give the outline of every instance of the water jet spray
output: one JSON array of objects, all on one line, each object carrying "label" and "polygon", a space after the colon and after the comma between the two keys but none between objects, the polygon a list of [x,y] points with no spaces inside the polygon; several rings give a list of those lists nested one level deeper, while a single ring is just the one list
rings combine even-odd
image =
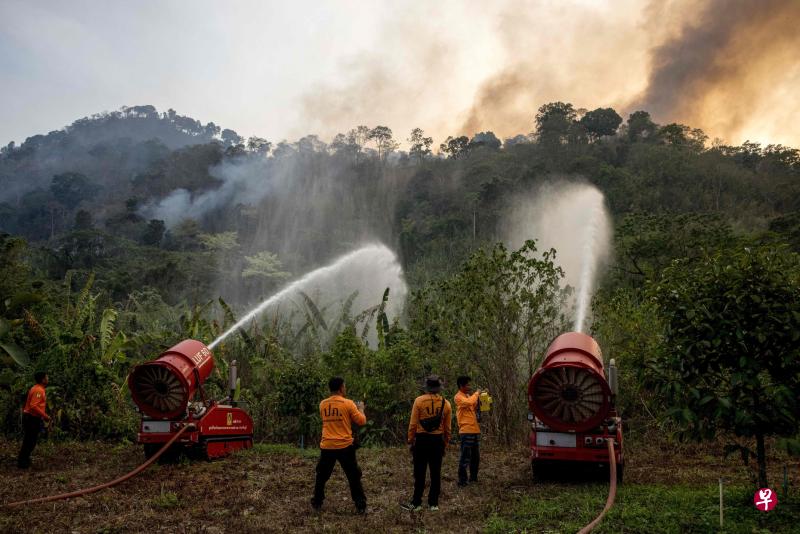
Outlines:
[{"label": "water jet spray", "polygon": [[538,250],[556,249],[556,263],[564,270],[564,284],[575,289],[574,298],[568,305],[572,308],[573,326],[574,331],[586,331],[589,325],[591,301],[598,277],[609,255],[611,238],[611,226],[603,194],[591,184],[557,181],[542,186],[530,194],[519,197],[504,221],[504,237],[512,248],[519,248],[527,239],[536,238]]},{"label": "water jet spray", "polygon": [[[298,292],[325,285],[338,295],[346,295],[356,290],[367,293],[371,291],[382,293],[388,286],[391,291],[394,311],[399,312],[407,291],[402,274],[402,269],[395,254],[383,244],[369,244],[338,258],[328,265],[312,271],[295,281],[290,283],[252,309],[243,317],[209,344],[209,348],[213,349],[229,336],[272,307]],[[364,287],[368,285],[375,287]]]}]

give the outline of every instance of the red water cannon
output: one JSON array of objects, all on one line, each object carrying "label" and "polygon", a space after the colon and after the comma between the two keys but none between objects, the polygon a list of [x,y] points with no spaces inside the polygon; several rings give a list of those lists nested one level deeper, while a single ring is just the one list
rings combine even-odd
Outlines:
[{"label": "red water cannon", "polygon": [[155,360],[135,366],[127,379],[132,398],[142,415],[141,426],[137,441],[145,446],[145,456],[151,456],[173,437],[180,429],[189,424],[193,424],[195,428],[181,436],[179,448],[210,458],[222,457],[235,450],[252,447],[253,437],[253,422],[249,414],[233,401],[236,381],[236,361],[231,362],[229,373],[231,391],[230,396],[222,401],[208,399],[203,388],[214,368],[213,354],[205,344],[194,340],[184,340],[163,353]]},{"label": "red water cannon", "polygon": [[615,402],[617,383],[617,370],[612,359],[606,376],[601,349],[591,336],[578,332],[570,332],[558,336],[548,347],[542,364],[529,381],[528,390],[529,419],[532,425],[530,440],[532,465],[535,472],[539,466],[556,462],[586,462],[607,466],[609,459],[606,443],[608,439],[614,439],[618,478],[622,478],[623,466],[622,443],[622,422],[616,411]]},{"label": "red water cannon", "polygon": [[155,419],[169,419],[177,417],[185,412],[189,402],[209,377],[214,367],[214,360],[210,351],[203,343],[193,340],[184,340],[165,352],[156,360],[135,366],[128,379],[129,387],[134,401],[141,411],[148,416]]}]

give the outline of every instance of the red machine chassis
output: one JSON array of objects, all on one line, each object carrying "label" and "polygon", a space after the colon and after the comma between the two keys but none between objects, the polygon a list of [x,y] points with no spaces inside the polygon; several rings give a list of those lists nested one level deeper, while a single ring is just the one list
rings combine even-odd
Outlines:
[{"label": "red machine chassis", "polygon": [[[588,432],[561,432],[552,430],[537,420],[534,424],[530,435],[531,461],[534,468],[538,464],[554,464],[560,462],[574,462],[583,463],[606,464],[610,462],[606,441],[610,437],[614,438],[615,458],[620,479],[624,462],[622,422],[619,417],[613,417],[610,425],[606,425]],[[537,443],[537,437],[539,433],[556,438],[551,445]],[[565,441],[571,441],[574,435],[575,446],[560,446],[555,442],[559,437],[563,437]]]},{"label": "red machine chassis", "polygon": [[185,433],[178,442],[187,449],[199,450],[209,459],[224,457],[234,451],[253,447],[253,421],[247,412],[237,407],[212,403],[199,418],[189,417],[176,420],[162,420],[147,418],[142,418],[140,431],[137,436],[137,443],[145,445],[146,453],[150,454],[173,437],[181,428],[190,423],[196,424],[196,430]]}]

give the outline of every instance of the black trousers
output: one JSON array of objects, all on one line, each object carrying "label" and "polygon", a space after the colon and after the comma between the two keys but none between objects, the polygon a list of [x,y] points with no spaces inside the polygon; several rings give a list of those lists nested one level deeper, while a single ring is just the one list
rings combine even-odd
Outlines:
[{"label": "black trousers", "polygon": [[479,447],[479,434],[462,434],[460,437],[460,454],[458,472],[459,483],[467,483],[467,468],[469,468],[469,480],[473,482],[477,481],[478,471],[480,458]]},{"label": "black trousers", "polygon": [[29,467],[31,463],[30,458],[31,454],[37,443],[42,424],[42,419],[24,412],[22,422],[24,435],[20,451],[18,457],[18,467],[23,468]]},{"label": "black trousers", "polygon": [[414,478],[414,491],[411,503],[416,506],[421,505],[426,479],[426,474],[429,468],[431,480],[427,503],[431,506],[438,506],[441,482],[441,468],[445,445],[442,434],[417,434],[413,454]]},{"label": "black trousers", "polygon": [[362,472],[357,463],[356,452],[353,445],[342,449],[321,449],[320,456],[316,469],[316,478],[312,505],[321,506],[325,497],[325,486],[331,475],[338,460],[349,482],[351,496],[357,508],[362,509],[366,508],[366,499],[361,482]]}]

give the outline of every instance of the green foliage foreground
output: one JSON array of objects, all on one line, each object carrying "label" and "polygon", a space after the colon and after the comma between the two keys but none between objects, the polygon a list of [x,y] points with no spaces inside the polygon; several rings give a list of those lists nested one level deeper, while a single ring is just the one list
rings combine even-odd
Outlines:
[{"label": "green foliage foreground", "polygon": [[665,320],[664,340],[650,364],[654,380],[670,405],[668,412],[686,433],[701,439],[712,439],[719,430],[726,430],[738,436],[757,439],[755,455],[758,461],[760,487],[767,487],[765,437],[770,435],[791,436],[796,435],[800,418],[800,281],[797,256],[771,247],[735,249],[696,260],[676,262],[664,271],[661,279],[652,289],[655,301]]}]

